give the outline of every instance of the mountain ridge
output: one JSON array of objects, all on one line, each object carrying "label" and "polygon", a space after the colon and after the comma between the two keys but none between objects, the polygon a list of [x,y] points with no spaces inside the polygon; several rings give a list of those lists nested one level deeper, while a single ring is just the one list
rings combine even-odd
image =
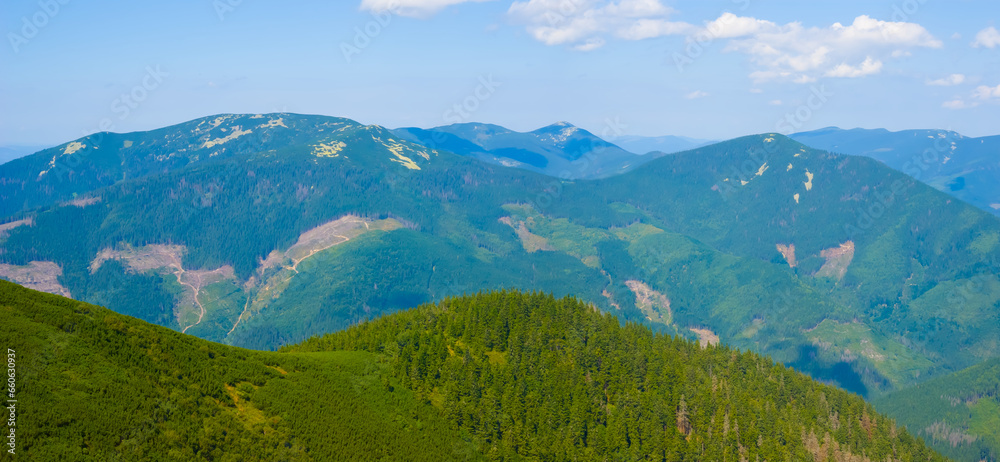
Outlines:
[{"label": "mountain ridge", "polygon": [[[2,277],[60,287],[72,295],[210,339],[267,349],[440,297],[495,287],[544,289],[560,296],[573,294],[627,319],[691,338],[700,335],[767,354],[863,394],[877,394],[970,365],[996,353],[978,340],[997,335],[990,323],[972,323],[972,318],[990,316],[995,286],[985,283],[982,297],[954,298],[970,280],[990,279],[997,264],[997,221],[871,159],[828,154],[776,134],[750,136],[653,160],[642,169],[601,180],[561,180],[406,143],[384,129],[321,119],[297,122],[325,130],[286,135],[303,143],[273,149],[267,140],[244,146],[249,153],[216,158],[95,190],[77,200],[27,212],[1,231]],[[216,134],[193,138],[198,145],[230,135],[248,123],[240,118],[220,123]],[[916,325],[937,318],[937,330],[916,337]],[[960,303],[967,314],[938,313],[936,306]],[[65,241],[66,223],[74,223],[75,241]],[[169,136],[191,144],[190,135],[180,132]],[[643,300],[664,300],[670,304],[648,305]]]},{"label": "mountain ridge", "polygon": [[538,458],[596,459],[624,453],[639,457],[717,459],[728,457],[823,460],[828,453],[865,460],[945,460],[856,396],[816,382],[761,357],[724,348],[706,348],[630,326],[573,299],[557,300],[546,294],[484,293],[412,309],[277,353],[244,350],[201,340],[85,303],[31,291],[0,280],[0,309],[7,319],[0,340],[17,348],[17,430],[12,446],[19,456],[42,460],[470,460]]},{"label": "mountain ridge", "polygon": [[970,203],[996,216],[1000,216],[1000,181],[1000,136],[968,137],[954,131],[933,129],[891,131],[883,129],[864,129],[858,128],[846,130],[835,127],[827,127],[819,130],[792,134],[792,138],[820,149],[874,158],[957,198]]}]

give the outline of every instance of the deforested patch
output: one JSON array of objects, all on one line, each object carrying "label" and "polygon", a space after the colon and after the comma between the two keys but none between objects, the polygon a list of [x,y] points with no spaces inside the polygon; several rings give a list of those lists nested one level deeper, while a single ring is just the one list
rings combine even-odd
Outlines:
[{"label": "deforested patch", "polygon": [[58,264],[48,261],[31,261],[28,265],[22,266],[0,264],[0,278],[19,284],[30,289],[68,297],[72,297],[69,290],[60,284],[58,279],[62,274],[62,269]]},{"label": "deforested patch", "polygon": [[353,215],[347,215],[311,229],[301,234],[296,243],[283,253],[284,258],[291,261],[291,269],[295,270],[299,263],[317,253],[354,238],[367,231],[375,229],[382,230],[393,230],[403,226],[397,221],[392,219],[382,220],[375,222]]},{"label": "deforested patch", "polygon": [[815,274],[814,277],[825,277],[834,278],[839,281],[844,277],[853,259],[855,252],[855,245],[852,241],[848,241],[837,247],[831,248],[821,251],[820,256],[827,260]]},{"label": "deforested patch", "polygon": [[720,341],[719,336],[712,331],[708,329],[700,328],[689,328],[689,330],[697,335],[699,339],[699,344],[704,348],[710,345],[718,345]]},{"label": "deforested patch", "polygon": [[653,289],[643,282],[638,280],[629,280],[624,283],[634,293],[636,300],[636,307],[643,312],[648,320],[665,324],[672,324],[672,313],[669,299],[663,294]]},{"label": "deforested patch", "polygon": [[556,250],[549,243],[547,239],[543,237],[530,232],[523,221],[516,221],[509,217],[501,217],[499,221],[513,228],[520,240],[524,249],[529,253],[540,251],[549,251]]},{"label": "deforested patch", "polygon": [[91,263],[89,269],[92,274],[99,270],[105,261],[112,260],[122,261],[130,269],[137,272],[142,272],[155,269],[164,268],[182,269],[182,258],[186,250],[186,246],[153,244],[137,248],[126,244],[117,249],[107,248],[100,251]]},{"label": "deforested patch", "polygon": [[227,333],[228,336],[243,322],[281,296],[292,280],[299,272],[299,264],[317,254],[349,241],[369,231],[389,231],[402,228],[404,224],[394,219],[386,219],[373,221],[354,215],[348,215],[315,227],[301,234],[295,244],[283,251],[277,249],[270,252],[266,258],[260,260],[256,274],[244,284],[244,290],[251,292],[243,310],[237,320]]},{"label": "deforested patch", "polygon": [[34,226],[34,219],[30,217],[24,219],[1,224],[0,225],[0,238],[6,237],[10,232],[12,230],[20,226]]},{"label": "deforested patch", "polygon": [[94,196],[88,197],[77,198],[69,201],[62,204],[64,206],[73,206],[77,207],[82,208],[99,203],[103,199],[99,196]]},{"label": "deforested patch", "polygon": [[785,244],[776,244],[776,248],[779,253],[784,257],[790,268],[795,268],[797,264],[795,252],[795,245],[793,244],[783,245]]},{"label": "deforested patch", "polygon": [[188,270],[183,267],[182,259],[187,247],[176,245],[153,244],[141,247],[135,247],[125,244],[116,249],[108,248],[100,251],[91,263],[89,272],[94,273],[108,260],[121,261],[128,270],[139,273],[151,271],[172,275],[184,290],[174,308],[175,316],[183,332],[201,323],[207,311],[199,297],[203,288],[211,284],[228,280],[236,280],[234,269],[228,265],[210,270]]}]

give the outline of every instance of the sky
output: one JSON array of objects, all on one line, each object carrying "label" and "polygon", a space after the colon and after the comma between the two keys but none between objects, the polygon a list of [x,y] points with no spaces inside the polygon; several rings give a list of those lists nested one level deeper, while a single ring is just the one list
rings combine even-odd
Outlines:
[{"label": "sky", "polygon": [[762,132],[792,133],[830,126],[901,129],[927,128],[952,129],[971,137],[1000,134],[1000,4],[993,0],[814,0],[810,1],[746,0],[344,0],[330,1],[196,0],[148,1],[9,0],[0,11],[0,28],[8,42],[0,47],[0,145],[57,145],[100,130],[123,132],[153,129],[217,113],[293,112],[347,117],[369,125],[433,127],[458,122],[489,122],[526,132],[558,121],[568,121],[604,137],[677,135],[718,140]]}]

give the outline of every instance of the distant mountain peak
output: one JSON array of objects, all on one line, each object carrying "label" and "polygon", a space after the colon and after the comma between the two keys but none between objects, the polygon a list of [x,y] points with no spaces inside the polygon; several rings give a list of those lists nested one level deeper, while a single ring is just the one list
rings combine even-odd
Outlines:
[{"label": "distant mountain peak", "polygon": [[542,133],[557,132],[569,129],[575,129],[579,130],[577,127],[570,123],[565,121],[559,121],[535,130],[531,133]]}]

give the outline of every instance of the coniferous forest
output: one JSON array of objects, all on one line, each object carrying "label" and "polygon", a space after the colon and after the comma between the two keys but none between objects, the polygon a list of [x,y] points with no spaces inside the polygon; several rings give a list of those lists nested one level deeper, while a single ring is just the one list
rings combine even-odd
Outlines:
[{"label": "coniferous forest", "polygon": [[706,347],[621,321],[577,300],[538,293],[495,292],[448,299],[391,315],[275,352],[251,351],[200,340],[92,305],[0,282],[0,314],[5,320],[0,342],[17,352],[17,452],[27,460],[606,460],[843,460],[906,461],[945,460],[855,395],[820,383],[760,356],[723,347]]}]

